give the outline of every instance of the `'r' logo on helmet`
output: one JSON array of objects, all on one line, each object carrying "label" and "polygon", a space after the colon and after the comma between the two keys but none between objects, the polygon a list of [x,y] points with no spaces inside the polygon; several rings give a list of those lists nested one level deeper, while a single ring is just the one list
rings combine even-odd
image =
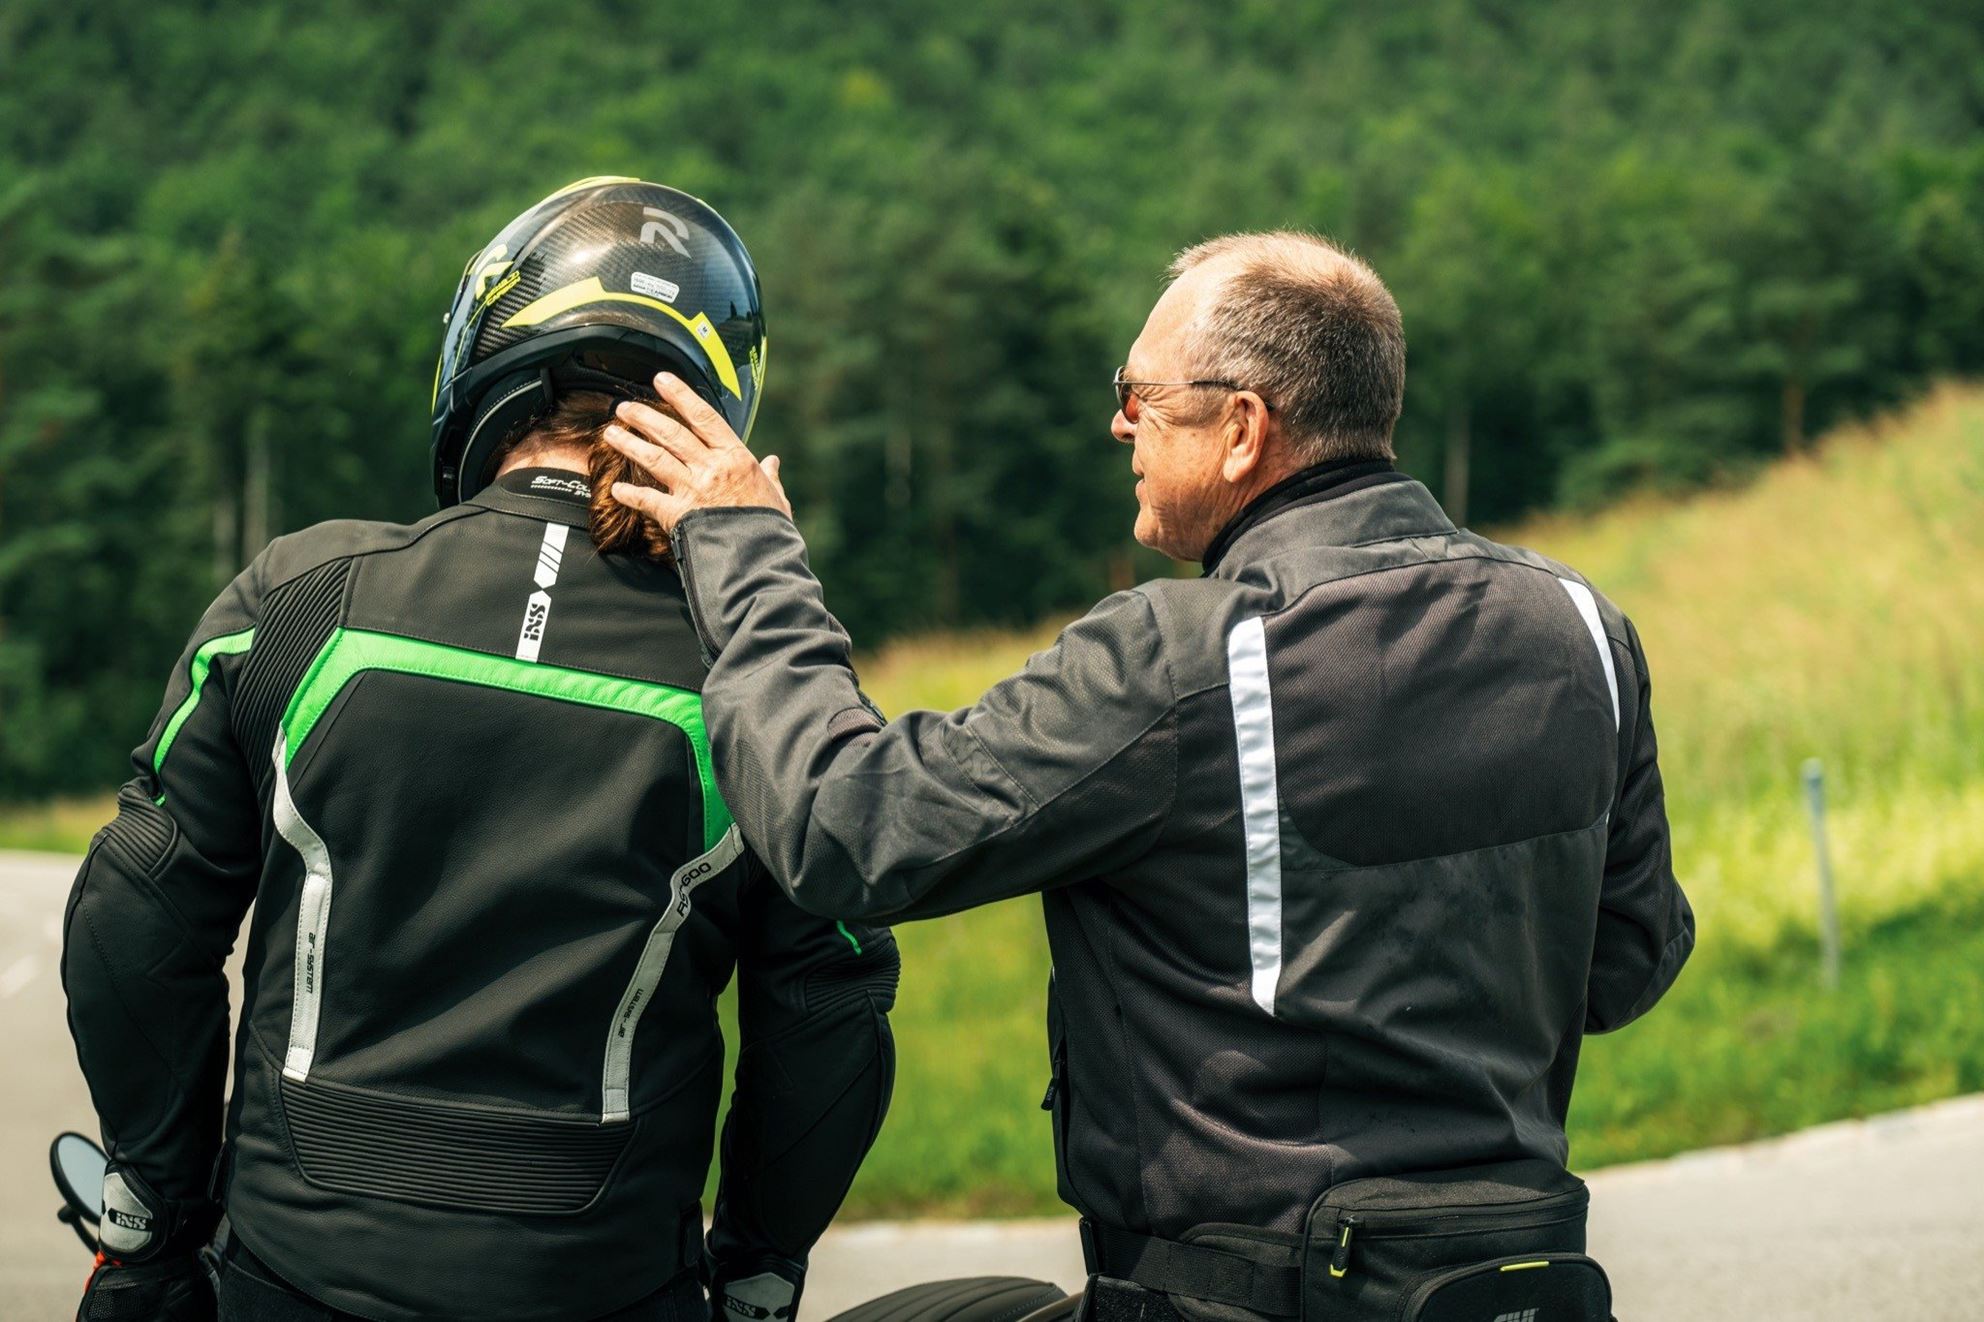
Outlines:
[{"label": "'r' logo on helmet", "polygon": [[676,216],[658,208],[643,207],[643,215],[649,218],[641,230],[640,241],[644,243],[666,242],[679,255],[686,259],[690,256],[683,241],[688,237],[688,226]]}]

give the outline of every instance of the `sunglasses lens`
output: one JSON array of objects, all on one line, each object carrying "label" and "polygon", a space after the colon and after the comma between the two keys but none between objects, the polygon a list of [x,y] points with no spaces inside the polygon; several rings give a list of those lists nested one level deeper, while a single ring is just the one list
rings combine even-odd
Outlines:
[{"label": "sunglasses lens", "polygon": [[1134,423],[1140,411],[1140,405],[1129,384],[1125,382],[1123,368],[1119,367],[1114,374],[1113,385],[1120,409],[1128,421]]}]

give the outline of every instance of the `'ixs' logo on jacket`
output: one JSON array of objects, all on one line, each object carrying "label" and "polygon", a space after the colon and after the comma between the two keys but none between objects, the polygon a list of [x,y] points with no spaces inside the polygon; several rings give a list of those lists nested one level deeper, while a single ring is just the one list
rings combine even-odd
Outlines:
[{"label": "'ixs' logo on jacket", "polygon": [[112,1224],[127,1229],[143,1233],[149,1233],[152,1227],[151,1218],[126,1212],[115,1208],[108,1208],[105,1214]]},{"label": "'ixs' logo on jacket", "polygon": [[1539,1312],[1539,1308],[1529,1308],[1524,1310],[1501,1313],[1492,1318],[1492,1322],[1537,1322]]},{"label": "'ixs' logo on jacket", "polygon": [[522,628],[522,639],[532,643],[541,643],[550,603],[548,594],[541,592],[534,593],[527,601],[527,609]]},{"label": "'ixs' logo on jacket", "polygon": [[561,523],[547,522],[537,553],[532,577],[536,589],[527,597],[525,613],[521,624],[515,653],[518,659],[535,662],[539,657],[552,601],[550,590],[557,583],[569,527]]}]

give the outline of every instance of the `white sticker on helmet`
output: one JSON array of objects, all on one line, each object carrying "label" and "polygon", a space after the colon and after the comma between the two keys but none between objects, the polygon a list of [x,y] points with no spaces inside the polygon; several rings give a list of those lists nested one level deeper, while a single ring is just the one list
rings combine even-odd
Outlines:
[{"label": "white sticker on helmet", "polygon": [[672,304],[680,293],[679,285],[671,281],[642,272],[636,271],[631,275],[631,287],[634,292],[646,296],[653,297]]}]

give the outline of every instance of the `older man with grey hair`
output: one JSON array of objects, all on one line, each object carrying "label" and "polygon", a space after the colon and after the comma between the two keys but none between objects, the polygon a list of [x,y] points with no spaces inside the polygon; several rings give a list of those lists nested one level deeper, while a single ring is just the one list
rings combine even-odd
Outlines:
[{"label": "older man with grey hair", "polygon": [[[800,906],[828,916],[900,922],[1040,892],[1053,954],[1051,1108],[1062,1195],[1083,1213],[1092,1317],[1251,1318],[1606,1317],[1610,1290],[1583,1250],[1585,1190],[1566,1170],[1565,1118],[1582,1036],[1624,1026],[1662,996],[1693,946],[1693,917],[1673,874],[1642,645],[1627,618],[1571,568],[1455,527],[1426,489],[1391,464],[1405,370],[1400,311],[1370,266],[1313,235],[1231,235],[1184,251],[1117,378],[1113,435],[1132,447],[1141,543],[1205,566],[1201,580],[1158,580],[1109,597],[969,709],[883,718],[863,696],[776,479],[692,393],[665,379],[660,390],[684,421],[625,404],[615,439],[663,488],[614,490],[668,527],[712,668],[703,695],[718,779],[749,843]],[[964,1306],[969,1289],[924,1287],[929,1312]]]}]

